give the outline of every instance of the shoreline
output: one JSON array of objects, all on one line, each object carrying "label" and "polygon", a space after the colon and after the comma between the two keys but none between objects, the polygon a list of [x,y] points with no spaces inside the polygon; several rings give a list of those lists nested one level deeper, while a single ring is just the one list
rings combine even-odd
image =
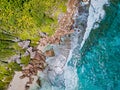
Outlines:
[{"label": "shoreline", "polygon": [[[44,68],[41,70],[37,70],[34,74],[37,78],[41,77],[40,79],[44,79],[48,81],[53,85],[58,82],[60,81],[57,81],[56,83],[55,79],[57,74],[58,75],[62,75],[64,71],[65,66],[68,61],[67,61],[69,53],[70,54],[72,38],[69,37],[69,34],[72,34],[74,31],[75,35],[77,31],[78,34],[77,39],[81,34],[81,41],[82,39],[85,31],[80,31],[76,29],[76,26],[74,26],[76,22],[74,21],[73,16],[75,19],[77,16],[76,14],[75,18],[74,16],[77,12],[80,13],[77,8],[83,7],[81,6],[77,6],[77,7],[75,6],[79,4],[79,1],[77,0],[69,0],[68,2],[67,11],[65,15],[63,17],[59,22],[59,26],[55,33],[55,34],[50,37],[46,37],[46,36],[39,41],[40,42],[37,48],[37,49],[36,53],[37,52],[40,54],[46,55],[40,52],[45,50],[42,49],[46,49],[45,48],[48,44],[49,43],[52,47],[53,45],[53,50],[55,54],[55,56],[49,57],[48,55],[48,58],[43,60],[44,62],[42,63]],[[29,77],[33,76],[33,74],[30,75],[29,71],[22,72]],[[38,57],[33,56],[33,61],[34,59],[40,61],[40,58],[38,54]],[[31,66],[27,66],[29,67],[25,67],[24,70],[29,70]],[[32,84],[28,85],[28,87],[33,88],[34,86],[33,84],[31,85]],[[60,82],[59,84],[62,86],[64,86],[61,81]],[[30,80],[26,81],[26,83],[30,82],[28,81]],[[43,80],[41,80],[41,84],[43,84],[42,81]],[[14,88],[16,86],[11,86]],[[85,18],[86,22],[88,21]],[[61,39],[63,39],[62,43],[61,40]],[[9,87],[8,90],[11,90]],[[49,73],[53,73],[53,74],[49,75],[51,74]],[[60,55],[56,54],[59,53]],[[13,82],[15,82],[14,79]],[[79,42],[78,40],[77,43]],[[23,80],[22,78],[21,81]],[[80,2],[82,2],[81,0]],[[45,63],[45,67],[44,65]],[[54,74],[56,75],[52,75]],[[36,82],[35,80],[34,82]],[[58,84],[57,86],[59,86]],[[24,85],[23,87],[25,87]],[[13,90],[15,89],[11,89]],[[30,90],[32,90],[31,88]],[[67,50],[64,50],[65,49]],[[29,74],[26,74],[27,73]],[[51,78],[52,77],[54,78]],[[20,81],[20,78],[19,79]]]},{"label": "shoreline", "polygon": [[[71,49],[70,47],[68,50],[67,57],[62,54],[62,52],[64,52],[66,48],[60,49],[61,53],[58,53],[61,55],[58,55],[58,56],[48,60],[49,65],[47,69],[43,72],[40,72],[40,78],[42,82],[42,88],[41,86],[40,90],[75,90],[73,89],[77,88],[77,78],[75,78],[75,81],[73,76],[77,75],[76,74],[76,71],[74,67],[71,67],[67,66],[67,65],[71,58],[73,50],[78,46],[78,42],[79,43],[82,41],[79,42],[78,38],[82,38],[80,39],[82,40],[83,37],[85,32],[85,27],[84,29],[76,27],[79,25],[76,24],[77,20],[76,19],[80,18],[77,16],[81,13],[84,13],[81,15],[80,16],[82,20],[81,21],[86,27],[88,14],[88,9],[85,8],[88,7],[89,7],[89,2],[83,6],[82,7],[82,3],[81,6],[79,6],[81,10],[77,9],[75,14],[78,13],[78,14],[73,17],[75,21],[73,25],[74,29],[74,34],[71,35],[71,37],[69,37],[70,43],[69,41]],[[68,79],[73,78],[73,81],[72,81]],[[85,17],[83,16],[86,15]],[[86,11],[87,9],[87,13]],[[74,84],[74,88],[73,86]],[[85,19],[82,19],[83,18]]]}]

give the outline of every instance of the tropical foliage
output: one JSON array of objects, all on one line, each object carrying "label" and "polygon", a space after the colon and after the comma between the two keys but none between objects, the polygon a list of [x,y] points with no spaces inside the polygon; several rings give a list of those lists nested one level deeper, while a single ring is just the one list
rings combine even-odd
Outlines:
[{"label": "tropical foliage", "polygon": [[[30,39],[32,42],[31,46],[32,45],[35,45],[36,43],[40,38],[39,33],[40,31],[45,32],[49,35],[49,36],[53,34],[56,29],[58,20],[58,15],[61,13],[66,12],[66,5],[67,0],[0,0],[0,90],[4,90],[9,83],[12,78],[13,74],[14,74],[14,70],[20,70],[20,66],[18,64],[14,63],[6,63],[5,59],[15,54],[17,53],[15,52],[19,52],[24,51],[19,47],[18,47],[17,43],[13,41],[16,38],[18,38],[22,40]],[[29,62],[28,58],[30,57],[23,57],[21,61],[22,61],[23,64],[27,64]]]}]

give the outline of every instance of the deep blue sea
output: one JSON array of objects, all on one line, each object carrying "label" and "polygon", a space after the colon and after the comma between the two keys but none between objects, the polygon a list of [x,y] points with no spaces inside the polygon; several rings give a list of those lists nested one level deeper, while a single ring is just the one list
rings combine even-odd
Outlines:
[{"label": "deep blue sea", "polygon": [[120,0],[110,0],[110,5],[108,6],[104,6],[104,11],[105,9],[106,14],[104,18],[100,23],[98,28],[92,30],[82,49],[79,47],[75,50],[72,58],[73,60],[77,60],[77,64],[76,69],[77,67],[78,83],[78,90],[120,90]]}]

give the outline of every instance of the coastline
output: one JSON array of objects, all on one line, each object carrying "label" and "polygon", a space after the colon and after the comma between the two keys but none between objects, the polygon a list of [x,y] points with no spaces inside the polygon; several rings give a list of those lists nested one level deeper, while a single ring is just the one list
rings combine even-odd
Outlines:
[{"label": "coastline", "polygon": [[[46,57],[45,62],[42,64],[46,64],[42,66],[46,67],[41,70],[37,70],[35,74],[35,75],[39,80],[40,78],[41,84],[41,89],[39,90],[44,90],[45,86],[46,86],[44,82],[46,81],[54,86],[56,87],[54,88],[60,87],[58,88],[62,90],[61,86],[62,87],[66,87],[64,86],[67,85],[66,80],[64,82],[64,77],[67,77],[62,75],[65,75],[66,64],[67,64],[71,56],[70,56],[72,52],[77,46],[77,43],[81,43],[82,40],[85,32],[86,25],[88,14],[88,9],[86,7],[88,8],[90,2],[88,0],[88,4],[85,0],[85,2],[80,1],[80,2],[77,0],[69,0],[68,3],[67,7],[67,11],[65,15],[59,21],[59,26],[55,33],[55,34],[50,37],[43,37],[39,42],[39,46],[38,44],[37,50],[36,52],[40,54],[42,50],[42,53],[45,53],[43,52],[46,46],[47,47],[48,45],[52,46],[53,50],[55,54],[55,56],[50,57]],[[77,20],[78,18],[81,19],[81,23],[83,23],[83,26],[78,27],[78,23],[77,25],[78,20]],[[30,84],[26,87],[29,87],[30,90],[33,90],[35,83],[34,84]],[[26,67],[22,70],[29,70],[31,66],[29,68],[29,65],[26,69]],[[40,59],[33,56],[33,60],[35,59],[39,61]],[[73,45],[72,45],[75,40],[76,46]],[[78,37],[80,38],[81,36],[81,40],[79,42]],[[21,86],[25,87],[27,86],[22,83],[23,85]],[[58,78],[61,80],[57,80],[56,82],[56,78]],[[29,77],[34,76],[32,75],[28,76]],[[25,80],[27,84],[28,82],[30,82]],[[16,87],[17,86],[12,86],[13,88]],[[70,89],[69,86],[66,88]],[[13,82],[15,82],[14,80],[13,78]],[[36,82],[35,80],[32,82]],[[85,19],[82,19],[83,17]],[[72,35],[72,36],[70,35],[71,33]],[[29,71],[28,74],[30,74]],[[25,90],[27,89],[25,88],[24,88]],[[10,90],[12,90],[11,89],[7,89]],[[21,81],[23,80],[22,78]],[[63,84],[66,83],[65,85]],[[79,3],[81,2],[81,4]],[[86,9],[87,11],[86,13]],[[79,18],[78,16],[79,14]],[[62,42],[61,40],[62,38]],[[74,46],[74,48],[72,47]],[[24,71],[23,72],[24,74]],[[61,77],[58,77],[59,76]],[[20,78],[19,79],[20,81]],[[12,89],[13,90],[15,89]]]}]

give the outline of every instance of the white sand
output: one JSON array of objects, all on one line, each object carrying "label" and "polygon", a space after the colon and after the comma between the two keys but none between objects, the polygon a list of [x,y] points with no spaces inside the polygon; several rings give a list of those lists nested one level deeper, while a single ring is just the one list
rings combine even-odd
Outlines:
[{"label": "white sand", "polygon": [[26,84],[29,80],[30,79],[26,77],[23,79],[18,78],[21,76],[22,76],[22,72],[15,72],[14,78],[13,79],[10,84],[8,88],[8,90],[25,90],[25,86]]}]

